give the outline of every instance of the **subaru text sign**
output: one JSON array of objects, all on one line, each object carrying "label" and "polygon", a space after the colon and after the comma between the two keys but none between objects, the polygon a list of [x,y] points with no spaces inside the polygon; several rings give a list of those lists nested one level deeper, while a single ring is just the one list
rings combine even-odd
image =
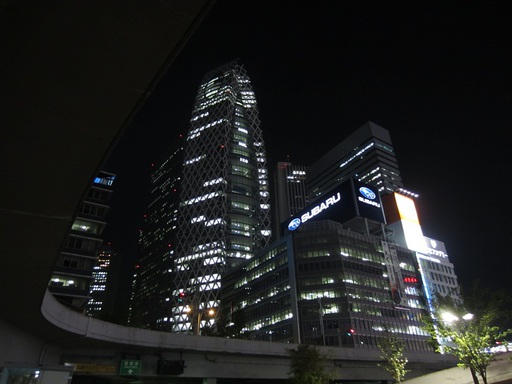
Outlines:
[{"label": "subaru text sign", "polygon": [[319,203],[313,205],[297,218],[292,219],[288,224],[287,228],[291,231],[296,229],[303,223],[317,216],[324,211],[328,209],[336,204],[340,203],[341,199],[341,194],[339,191],[327,197],[328,198],[322,197]]},{"label": "subaru text sign", "polygon": [[357,206],[358,216],[366,218],[375,221],[384,223],[385,222],[382,204],[377,188],[363,184],[357,181],[354,181],[354,191],[356,198],[356,202]]},{"label": "subaru text sign", "polygon": [[312,220],[330,220],[342,223],[359,216],[364,217],[384,223],[384,217],[380,197],[376,189],[373,187],[359,183],[355,184],[352,180],[347,180],[319,198],[306,208],[302,210],[281,225],[281,232],[297,230],[303,223]]}]

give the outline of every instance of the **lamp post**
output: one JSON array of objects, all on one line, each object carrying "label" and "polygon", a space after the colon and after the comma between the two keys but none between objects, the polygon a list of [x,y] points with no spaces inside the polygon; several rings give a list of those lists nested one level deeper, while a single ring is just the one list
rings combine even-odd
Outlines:
[{"label": "lamp post", "polygon": [[319,308],[319,312],[320,328],[323,344],[325,347],[326,343],[325,333],[324,322],[324,312],[322,304],[322,297],[318,297],[317,300],[318,300]]},{"label": "lamp post", "polygon": [[[442,311],[440,315],[441,320],[450,328],[457,332],[459,334],[464,331],[458,324],[460,318],[456,315],[450,312]],[[444,353],[444,348],[442,348],[443,344],[453,348],[455,343],[448,339],[438,338],[441,343],[441,352]],[[460,317],[465,321],[469,321],[473,319],[474,315],[470,313],[467,313]]]},{"label": "lamp post", "polygon": [[[455,331],[459,337],[465,337],[464,332],[467,330],[463,328],[465,324],[461,326],[459,324],[459,317],[449,312],[441,312],[441,317],[442,321]],[[468,364],[474,383],[479,383],[474,366],[470,364]],[[461,316],[462,320],[464,320],[466,324],[475,317],[472,313],[467,313]],[[447,341],[443,340],[449,348],[458,348],[457,344],[453,343],[451,339],[449,342],[453,345],[449,345]],[[441,350],[444,354],[444,350],[442,347]]]},{"label": "lamp post", "polygon": [[206,315],[211,317],[211,316],[215,315],[215,311],[213,308],[207,309],[198,309],[194,311],[190,306],[185,307],[185,312],[189,314],[191,313],[194,314],[194,312],[197,319],[196,326],[194,332],[195,335],[200,335],[201,333],[200,329],[202,317],[206,312]]}]

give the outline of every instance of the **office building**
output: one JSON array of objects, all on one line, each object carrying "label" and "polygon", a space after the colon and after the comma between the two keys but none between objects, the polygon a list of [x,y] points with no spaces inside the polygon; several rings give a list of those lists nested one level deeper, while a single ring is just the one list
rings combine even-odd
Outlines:
[{"label": "office building", "polygon": [[250,80],[242,66],[235,61],[214,70],[205,75],[198,90],[190,121],[191,125],[185,142],[176,243],[171,247],[173,254],[172,276],[175,284],[173,294],[165,298],[174,301],[172,317],[167,319],[174,332],[199,333],[201,327],[213,325],[220,302],[221,275],[225,269],[253,257],[256,251],[266,246],[271,238],[269,192],[265,147],[259,121],[257,104]]},{"label": "office building", "polygon": [[283,237],[241,267],[231,271],[226,277],[223,297],[224,309],[236,314],[238,310],[244,313],[243,333],[254,339],[271,341],[370,349],[378,349],[377,343],[391,333],[404,341],[408,351],[432,351],[427,342],[429,336],[422,328],[421,316],[427,313],[427,302],[421,287],[421,280],[414,252],[386,241],[380,237],[354,232],[333,221],[327,220],[311,220]]},{"label": "office building", "polygon": [[385,129],[372,122],[367,122],[344,140],[333,148],[308,168],[307,184],[310,201],[314,200],[338,184],[353,177],[360,182],[377,187],[381,195],[392,192],[403,186],[389,132]]},{"label": "office building", "polygon": [[184,139],[182,135],[178,135],[169,150],[158,164],[152,164],[151,183],[151,191],[147,210],[144,217],[144,226],[139,235],[139,258],[136,265],[133,283],[133,292],[130,305],[128,325],[135,327],[168,331],[172,330],[170,319],[173,303],[170,298],[174,289],[173,284],[173,268],[176,231],[178,219],[178,211],[180,202],[181,176],[183,160],[183,149]]},{"label": "office building", "polygon": [[116,176],[111,173],[101,171],[95,178],[82,203],[65,242],[49,283],[49,291],[62,303],[78,311],[85,311],[85,307],[90,299],[90,285],[93,279],[92,272],[97,260],[97,251],[103,242],[101,235],[106,225],[105,219],[109,208],[108,203],[113,192],[112,186]]},{"label": "office building", "polygon": [[423,284],[431,309],[433,309],[432,302],[437,295],[450,297],[458,305],[462,304],[460,289],[453,265],[449,260],[445,245],[442,241],[432,239],[424,235],[416,208],[415,201],[417,195],[403,189],[399,190],[383,197],[384,209],[390,235],[395,242],[415,252],[422,275]]},{"label": "office building", "polygon": [[278,225],[289,218],[294,214],[307,206],[308,202],[306,184],[307,166],[293,164],[289,162],[278,162],[277,165],[274,180],[274,190],[275,194],[274,215],[273,223]]},{"label": "office building", "polygon": [[425,240],[427,247],[427,255],[418,253],[417,256],[424,283],[427,296],[431,298],[437,295],[446,296],[450,297],[457,306],[463,304],[457,276],[455,273],[454,266],[450,261],[444,242],[432,239],[425,236]]},{"label": "office building", "polygon": [[[111,283],[113,278],[112,263],[117,254],[116,250],[109,244],[103,243],[100,247],[97,253],[97,260],[92,272],[92,281],[89,294],[90,298],[86,307],[86,313],[88,316],[102,319],[107,319],[109,314],[107,312],[113,308],[113,300],[117,294],[111,290],[116,286],[108,285],[109,281]],[[106,288],[110,288],[108,292]]]}]

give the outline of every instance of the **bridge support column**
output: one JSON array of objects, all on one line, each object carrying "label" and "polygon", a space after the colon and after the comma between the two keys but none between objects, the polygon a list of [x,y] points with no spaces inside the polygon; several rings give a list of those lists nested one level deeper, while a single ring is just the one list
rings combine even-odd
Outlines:
[{"label": "bridge support column", "polygon": [[217,384],[217,378],[203,378],[203,384]]}]

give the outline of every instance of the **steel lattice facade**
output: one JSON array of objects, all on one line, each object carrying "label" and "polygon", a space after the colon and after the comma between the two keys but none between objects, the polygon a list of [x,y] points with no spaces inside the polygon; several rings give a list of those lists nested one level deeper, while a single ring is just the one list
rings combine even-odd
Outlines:
[{"label": "steel lattice facade", "polygon": [[177,232],[176,255],[174,259],[175,303],[172,318],[174,332],[188,332],[192,329],[197,330],[206,324],[213,325],[216,319],[201,315],[208,309],[215,309],[217,314],[220,303],[221,276],[226,267],[231,266],[254,256],[255,251],[267,245],[271,237],[268,175],[266,163],[266,155],[255,96],[249,79],[243,67],[235,61],[209,72],[204,78],[199,88],[192,113],[190,130],[187,135],[184,154],[182,184]]}]

